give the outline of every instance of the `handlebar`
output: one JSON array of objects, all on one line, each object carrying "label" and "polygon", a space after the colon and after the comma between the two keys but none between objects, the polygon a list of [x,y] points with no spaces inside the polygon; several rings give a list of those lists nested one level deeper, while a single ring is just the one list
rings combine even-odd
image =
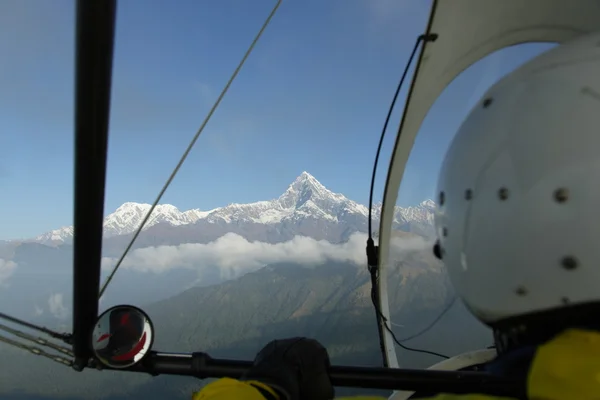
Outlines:
[{"label": "handlebar", "polygon": [[[510,396],[523,391],[523,383],[515,379],[493,375],[483,372],[461,371],[446,371],[345,366],[330,366],[330,378],[334,386],[343,387],[355,387],[377,389],[456,393],[477,393]],[[236,379],[241,377],[252,365],[251,361],[216,359],[203,352],[191,353],[167,353],[152,351],[141,363],[123,370],[148,373],[155,376],[163,374],[191,376],[202,379],[228,377]]]}]

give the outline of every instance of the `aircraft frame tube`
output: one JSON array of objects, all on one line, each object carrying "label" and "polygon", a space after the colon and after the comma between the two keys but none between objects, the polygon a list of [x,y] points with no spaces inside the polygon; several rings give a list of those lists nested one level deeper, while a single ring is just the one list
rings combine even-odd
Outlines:
[{"label": "aircraft frame tube", "polygon": [[[492,375],[484,372],[464,371],[443,371],[373,367],[331,366],[329,370],[330,378],[334,386],[343,387],[355,387],[376,389],[422,391],[430,392],[434,390],[452,393],[472,393],[472,392],[511,396],[523,389],[523,383],[514,379]],[[227,377],[238,379],[253,365],[252,361],[217,359],[211,357],[205,353],[195,353],[189,354],[152,352],[139,364],[127,369],[120,369],[120,371],[145,372],[154,375],[168,374],[193,376],[201,379]]]},{"label": "aircraft frame tube", "polygon": [[92,355],[90,344],[91,333],[98,314],[98,298],[101,268],[101,255],[103,228],[105,185],[112,70],[116,9],[116,0],[95,1],[78,0],[76,6],[76,66],[75,89],[75,169],[74,196],[73,321],[73,350],[75,358],[74,369],[82,370]]}]

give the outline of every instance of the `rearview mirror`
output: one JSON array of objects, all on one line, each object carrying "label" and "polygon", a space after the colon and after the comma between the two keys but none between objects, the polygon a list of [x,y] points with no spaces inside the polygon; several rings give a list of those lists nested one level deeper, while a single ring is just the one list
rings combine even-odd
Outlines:
[{"label": "rearview mirror", "polygon": [[152,347],[154,336],[153,324],[147,314],[137,307],[126,305],[119,305],[111,308],[102,313],[98,318],[92,334],[92,340],[91,347],[95,356],[99,362],[108,367],[120,369],[132,366],[140,362]]}]

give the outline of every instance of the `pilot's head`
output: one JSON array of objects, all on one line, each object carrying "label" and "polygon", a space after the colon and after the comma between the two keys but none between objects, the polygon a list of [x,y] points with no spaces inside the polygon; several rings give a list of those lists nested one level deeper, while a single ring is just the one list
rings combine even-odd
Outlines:
[{"label": "pilot's head", "polygon": [[546,340],[568,326],[599,328],[598,317],[600,289],[600,34],[596,33],[561,45],[537,57],[494,85],[474,108],[460,128],[449,148],[442,166],[437,193],[436,227],[438,239],[436,252],[445,264],[457,293],[475,316],[495,330],[497,345],[501,351],[518,344]]}]

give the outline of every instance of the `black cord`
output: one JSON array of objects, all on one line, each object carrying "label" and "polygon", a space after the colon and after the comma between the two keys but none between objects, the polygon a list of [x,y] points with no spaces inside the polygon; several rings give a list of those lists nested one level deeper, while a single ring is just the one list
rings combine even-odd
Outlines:
[{"label": "black cord", "polygon": [[369,239],[372,239],[372,215],[374,188],[377,168],[385,134],[398,96],[409,70],[419,45],[423,40],[428,41],[436,41],[438,34],[430,34],[428,35],[420,35],[417,39],[399,82],[388,112],[380,137],[377,149],[373,167],[370,190],[369,201],[368,224],[368,231]]},{"label": "black cord", "polygon": [[[427,354],[433,355],[441,358],[448,359],[449,357],[440,353],[432,351],[421,349],[413,348],[402,344],[402,341],[398,340],[395,334],[388,325],[388,321],[385,317],[381,312],[378,305],[379,304],[378,299],[377,293],[378,281],[378,276],[372,274],[372,282],[371,297],[372,301],[378,317],[378,321],[382,321],[381,325],[388,331],[397,345],[405,350],[410,351]],[[434,325],[432,323],[427,330],[431,329]],[[437,317],[436,322],[441,318],[442,317]],[[416,336],[409,338],[410,339],[414,339]],[[374,275],[377,277],[373,280]],[[421,336],[425,331],[420,333]],[[406,339],[402,340],[406,342]]]},{"label": "black cord", "polygon": [[[381,312],[379,308],[378,287],[379,283],[378,268],[378,255],[379,247],[374,245],[372,225],[372,217],[374,189],[377,167],[385,134],[398,96],[419,46],[422,41],[435,41],[437,38],[437,34],[430,34],[426,35],[420,35],[417,39],[397,87],[392,101],[382,130],[375,157],[373,168],[369,198],[368,227],[368,237],[366,250],[368,263],[368,270],[371,276],[371,299],[375,308],[379,334],[380,345],[384,362],[384,367],[388,367],[385,354],[384,337],[382,326],[390,333],[395,343],[405,350],[423,353],[432,355],[447,359],[450,357],[431,351],[412,348],[404,345],[397,339],[394,333],[387,324],[387,320]],[[439,320],[441,315],[435,321]],[[446,309],[442,315],[447,311]],[[431,328],[432,324],[427,330]]]},{"label": "black cord", "polygon": [[405,338],[400,339],[399,342],[405,342],[416,338],[421,336],[427,332],[436,325],[439,320],[450,310],[455,303],[457,299],[455,295],[450,302],[446,306],[438,316],[426,327],[420,331],[416,333]]}]

